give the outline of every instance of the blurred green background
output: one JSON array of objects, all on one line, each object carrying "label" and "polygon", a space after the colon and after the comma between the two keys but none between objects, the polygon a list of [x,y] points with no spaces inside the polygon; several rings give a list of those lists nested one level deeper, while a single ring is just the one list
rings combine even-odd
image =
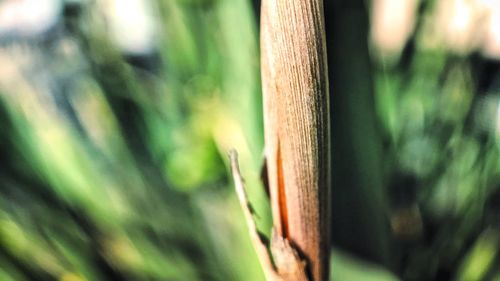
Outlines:
[{"label": "blurred green background", "polygon": [[[129,280],[263,280],[263,275],[250,241],[228,170],[228,150],[236,148],[260,231],[268,235],[271,225],[268,200],[259,179],[263,156],[263,131],[258,38],[259,0],[2,0],[0,10],[0,280],[56,280],[60,281]],[[336,281],[449,280],[500,280],[500,177],[500,0],[324,0],[332,115],[332,236],[331,279]]]}]

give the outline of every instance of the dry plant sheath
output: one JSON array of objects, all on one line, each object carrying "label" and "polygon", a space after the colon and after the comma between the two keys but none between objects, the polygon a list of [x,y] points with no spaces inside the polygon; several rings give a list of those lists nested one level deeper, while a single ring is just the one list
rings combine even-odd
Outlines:
[{"label": "dry plant sheath", "polygon": [[[268,186],[270,191],[275,235],[282,238],[299,252],[305,262],[311,281],[323,281],[328,279],[329,251],[329,211],[328,207],[330,166],[329,159],[329,103],[323,7],[323,0],[263,0],[261,14],[261,62],[264,100],[265,150],[267,164]],[[280,259],[271,246],[274,261],[279,273]]]},{"label": "dry plant sheath", "polygon": [[261,19],[261,59],[264,105],[265,151],[274,225],[277,234],[286,239],[296,248],[305,259],[312,281],[323,281],[328,279],[329,251],[329,211],[328,207],[329,195],[330,152],[329,147],[329,102],[323,4],[323,0],[262,0]]},{"label": "dry plant sheath", "polygon": [[[269,189],[274,226],[270,245],[264,243],[257,232],[252,216],[251,209],[246,197],[236,158],[236,152],[231,154],[232,169],[238,195],[246,216],[254,244],[268,281],[327,281],[329,276],[329,191],[330,179],[329,102],[323,6],[323,0],[262,0],[261,15],[261,67],[263,87],[264,112],[266,172],[267,177],[264,181]],[[270,253],[266,247],[270,246]]]}]

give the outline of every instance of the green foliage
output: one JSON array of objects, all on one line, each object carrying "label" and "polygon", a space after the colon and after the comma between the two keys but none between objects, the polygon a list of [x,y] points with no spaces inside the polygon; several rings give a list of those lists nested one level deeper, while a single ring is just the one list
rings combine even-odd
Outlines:
[{"label": "green foliage", "polygon": [[[157,1],[161,30],[158,51],[161,71],[145,71],[130,65],[112,42],[100,7],[89,5],[75,18],[70,18],[74,32],[54,41],[52,53],[42,47],[19,44],[1,51],[2,63],[13,70],[1,79],[2,154],[6,168],[1,172],[0,227],[1,280],[262,280],[262,273],[246,233],[246,229],[224,163],[228,149],[235,145],[251,168],[258,168],[262,147],[257,42],[253,15],[246,1]],[[227,27],[242,25],[236,41]],[[63,73],[71,68],[76,69],[72,74]],[[266,218],[265,208],[260,214]]]}]

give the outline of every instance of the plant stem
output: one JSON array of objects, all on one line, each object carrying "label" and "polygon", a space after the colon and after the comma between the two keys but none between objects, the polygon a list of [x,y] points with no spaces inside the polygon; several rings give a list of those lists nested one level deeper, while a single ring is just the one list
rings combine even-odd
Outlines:
[{"label": "plant stem", "polygon": [[264,103],[265,151],[274,227],[277,235],[288,241],[300,254],[306,263],[311,281],[328,281],[329,265],[329,173],[330,169],[329,114],[329,101],[323,7],[323,0],[263,0],[261,12],[261,60]]}]

